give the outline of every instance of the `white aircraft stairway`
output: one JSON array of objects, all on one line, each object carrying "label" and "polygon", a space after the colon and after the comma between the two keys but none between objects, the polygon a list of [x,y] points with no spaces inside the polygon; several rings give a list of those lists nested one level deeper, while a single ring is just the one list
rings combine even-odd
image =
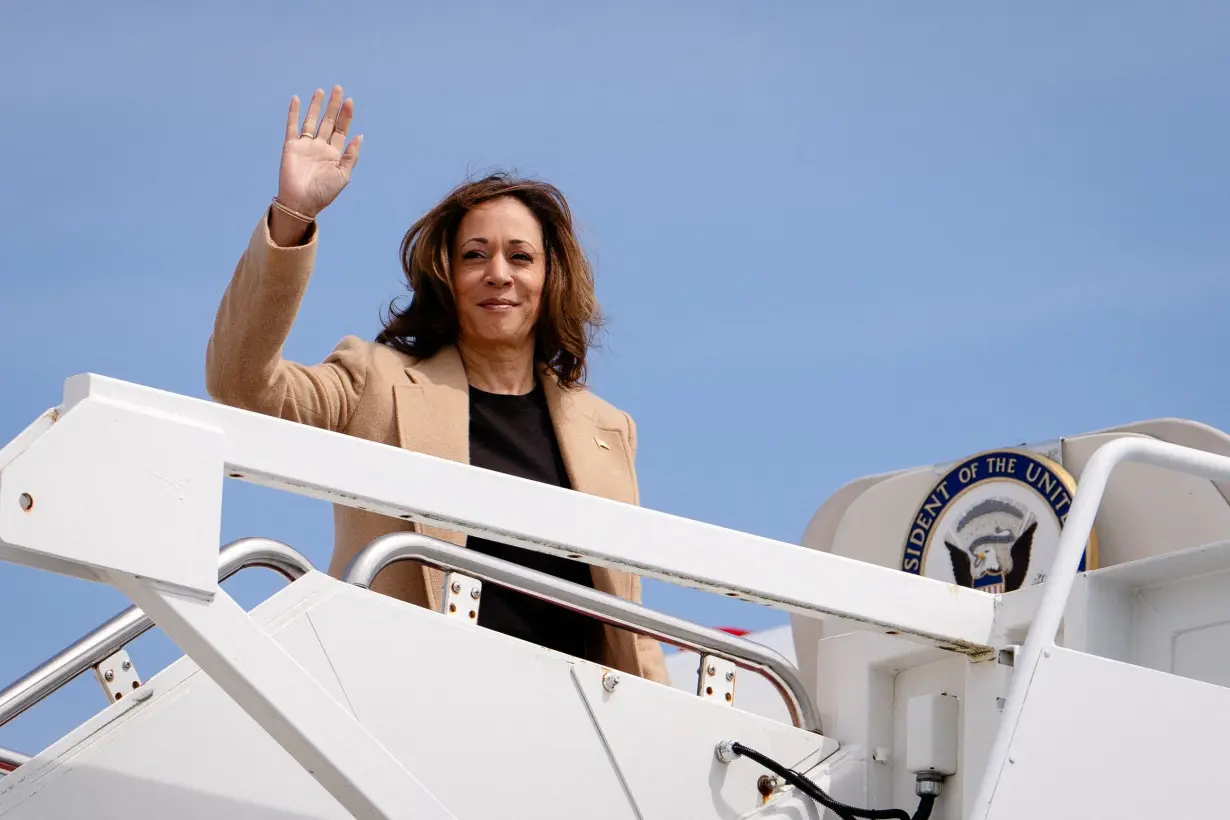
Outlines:
[{"label": "white aircraft stairway", "polygon": [[[1186,422],[1065,439],[1052,459],[1037,448],[1014,448],[852,483],[822,507],[800,545],[786,544],[88,374],[68,380],[63,400],[0,451],[0,559],[115,586],[135,605],[0,693],[0,726],[91,668],[112,703],[31,758],[1,749],[0,818],[19,820],[198,818],[590,818],[798,820],[802,818],[1141,818],[1217,815],[1230,711],[1230,504],[1230,447],[1224,434]],[[222,483],[228,477],[504,541],[776,607],[793,617],[799,669],[763,646],[413,533],[393,532],[367,546],[340,579],[325,576],[288,545],[252,537],[218,549]],[[475,625],[484,582],[514,587],[693,652],[699,666],[695,694],[542,649]],[[429,611],[369,591],[372,579],[388,565],[409,559],[447,571],[443,611]],[[239,608],[217,582],[248,565],[274,569],[292,582],[248,613]],[[154,624],[167,633],[186,655],[148,680],[138,678],[123,646]],[[769,681],[789,721],[741,709],[737,686],[754,675]]]}]

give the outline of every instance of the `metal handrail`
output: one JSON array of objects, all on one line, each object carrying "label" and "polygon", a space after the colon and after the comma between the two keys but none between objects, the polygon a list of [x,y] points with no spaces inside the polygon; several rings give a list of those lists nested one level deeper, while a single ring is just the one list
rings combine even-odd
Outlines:
[{"label": "metal handrail", "polygon": [[1009,755],[1023,714],[1027,695],[1041,661],[1053,647],[1067,609],[1072,589],[1112,473],[1125,462],[1145,464],[1217,482],[1230,481],[1230,458],[1209,452],[1151,438],[1124,435],[1099,446],[1085,464],[1052,560],[1039,604],[1023,644],[1014,656],[1012,680],[989,751],[983,758],[986,764],[968,816],[974,820],[986,817],[1002,773],[1013,760]]},{"label": "metal handrail", "polygon": [[14,770],[30,760],[29,756],[8,748],[0,746],[0,775]]},{"label": "metal handrail", "polygon": [[[0,726],[4,725],[57,690],[80,674],[111,655],[150,629],[155,624],[139,608],[131,606],[57,654],[0,692]],[[291,547],[278,541],[262,538],[243,538],[224,546],[219,553],[219,580],[224,581],[246,567],[264,567],[275,571],[292,582],[314,568],[309,560]]]},{"label": "metal handrail", "polygon": [[795,726],[818,733],[822,732],[820,715],[793,665],[778,653],[758,643],[652,610],[621,598],[559,579],[553,576],[416,533],[394,533],[374,539],[351,560],[341,578],[346,582],[367,589],[382,570],[399,561],[412,560],[446,571],[458,571],[565,607],[592,617],[607,624],[651,637],[678,647],[723,658],[768,678],[783,697]]}]

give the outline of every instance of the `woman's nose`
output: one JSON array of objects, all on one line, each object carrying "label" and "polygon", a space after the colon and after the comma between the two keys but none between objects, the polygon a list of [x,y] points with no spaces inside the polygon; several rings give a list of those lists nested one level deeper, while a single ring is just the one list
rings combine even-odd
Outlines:
[{"label": "woman's nose", "polygon": [[488,282],[493,285],[504,285],[511,281],[512,278],[508,263],[501,255],[496,255],[491,258],[486,270],[486,278]]}]

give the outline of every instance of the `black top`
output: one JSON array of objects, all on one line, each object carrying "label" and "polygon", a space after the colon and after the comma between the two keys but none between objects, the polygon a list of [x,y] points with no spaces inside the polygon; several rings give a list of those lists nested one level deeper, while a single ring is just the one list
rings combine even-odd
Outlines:
[{"label": "black top", "polygon": [[[566,488],[570,486],[541,385],[537,385],[531,393],[523,395],[492,394],[470,386],[470,459],[471,465]],[[512,590],[489,583],[484,585],[478,619],[479,625],[589,661],[600,659],[601,624],[591,618]],[[471,536],[467,538],[467,548],[590,587],[594,586],[588,564]]]}]

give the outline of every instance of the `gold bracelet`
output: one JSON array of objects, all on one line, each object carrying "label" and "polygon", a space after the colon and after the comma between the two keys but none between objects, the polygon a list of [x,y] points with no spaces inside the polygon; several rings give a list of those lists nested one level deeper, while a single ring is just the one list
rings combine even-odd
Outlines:
[{"label": "gold bracelet", "polygon": [[273,206],[290,217],[307,225],[314,223],[314,218],[301,213],[286,206],[277,200],[276,195],[272,202]]}]

